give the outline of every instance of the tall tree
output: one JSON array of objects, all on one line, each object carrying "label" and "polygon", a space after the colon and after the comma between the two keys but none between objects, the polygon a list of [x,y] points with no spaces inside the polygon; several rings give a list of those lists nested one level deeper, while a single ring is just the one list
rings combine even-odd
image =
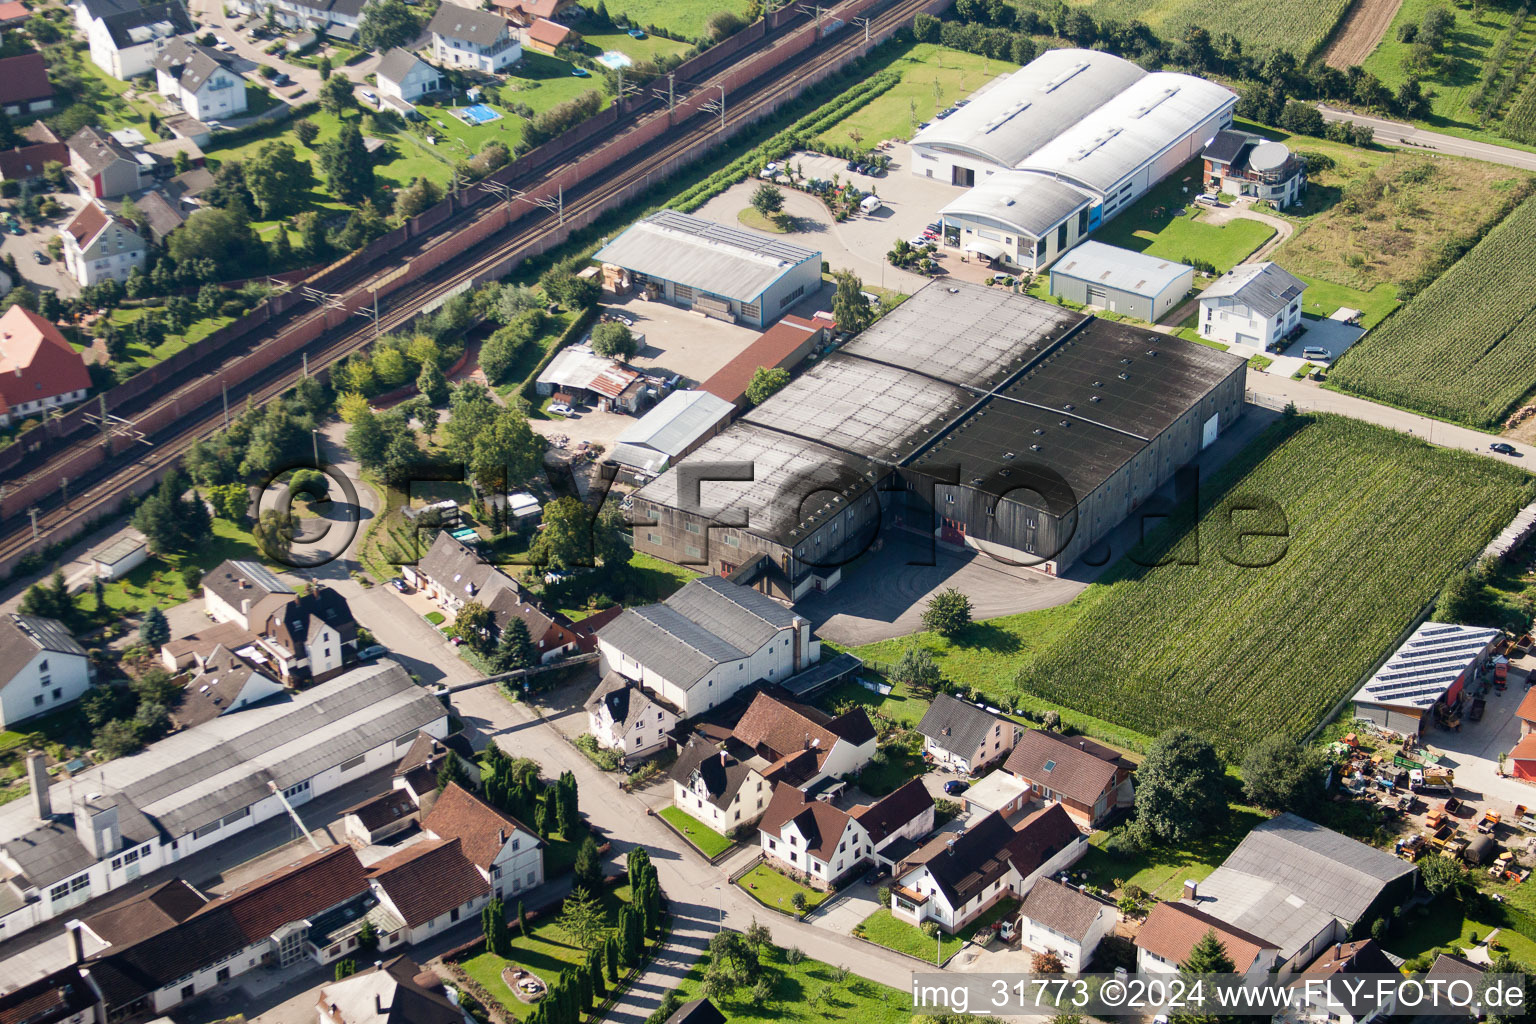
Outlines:
[{"label": "tall tree", "polygon": [[[321,146],[320,162],[328,184],[332,191],[345,202],[358,203],[372,194],[375,188],[374,171],[372,160],[365,148],[361,134],[356,124],[347,121],[342,127],[336,139]],[[338,77],[332,81],[345,82],[343,78]]]},{"label": "tall tree", "polygon": [[252,534],[262,552],[268,557],[274,560],[283,560],[290,551],[297,532],[298,520],[294,513],[271,509],[262,511],[257,522],[252,529]]},{"label": "tall tree", "polygon": [[454,623],[458,634],[472,650],[483,655],[493,649],[495,629],[494,617],[487,607],[479,601],[471,599],[465,602],[456,615]]},{"label": "tall tree", "polygon": [[862,330],[873,320],[873,313],[863,294],[863,282],[850,271],[842,270],[835,273],[836,287],[833,299],[833,313],[838,329],[845,332],[857,332]]},{"label": "tall tree", "polygon": [[605,926],[604,914],[598,901],[582,889],[575,889],[565,899],[559,921],[560,926],[582,950],[591,950],[602,937]]},{"label": "tall tree", "polygon": [[[275,219],[291,214],[304,200],[305,194],[317,183],[309,162],[299,160],[292,145],[286,142],[272,141],[264,144],[245,161],[245,180],[263,220]],[[279,234],[286,238],[286,232],[280,230]]]},{"label": "tall tree", "polygon": [[158,606],[152,606],[146,614],[140,626],[139,633],[141,640],[157,649],[169,641],[171,632],[167,618]]},{"label": "tall tree", "polygon": [[1225,793],[1225,770],[1213,745],[1206,739],[1186,729],[1173,729],[1164,733],[1152,744],[1138,770],[1135,802],[1137,831],[1148,841],[1160,840],[1182,844],[1221,828],[1228,821],[1229,809]]},{"label": "tall tree", "polygon": [[1272,733],[1253,746],[1243,760],[1242,769],[1245,795],[1250,802],[1267,809],[1305,814],[1312,810],[1323,797],[1325,774],[1324,758],[1321,752],[1304,746],[1283,733]]},{"label": "tall tree", "polygon": [[522,618],[513,618],[502,631],[493,657],[492,668],[499,673],[527,667],[533,663],[534,653],[533,644],[526,624]]},{"label": "tall tree", "polygon": [[359,27],[359,40],[365,49],[382,54],[395,47],[405,45],[413,41],[420,32],[420,27],[411,11],[402,0],[374,0],[364,11]]},{"label": "tall tree", "polygon": [[458,756],[450,751],[446,757],[437,775],[437,792],[441,793],[451,784],[456,784],[462,788],[467,789],[472,788],[467,774]]},{"label": "tall tree", "polygon": [[581,888],[590,895],[600,898],[602,890],[602,881],[603,875],[601,863],[595,839],[589,834],[580,845],[573,866],[573,888]]}]

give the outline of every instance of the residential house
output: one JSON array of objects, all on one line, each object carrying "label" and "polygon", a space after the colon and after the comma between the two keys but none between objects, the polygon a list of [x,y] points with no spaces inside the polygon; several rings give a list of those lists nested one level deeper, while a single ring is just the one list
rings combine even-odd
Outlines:
[{"label": "residential house", "polygon": [[1256,826],[1213,873],[1197,884],[1187,884],[1184,901],[1240,930],[1265,937],[1275,945],[1287,970],[1298,970],[1317,959],[1328,946],[1347,939],[1360,924],[1411,901],[1417,888],[1419,870],[1411,863],[1287,812]]},{"label": "residential house", "polygon": [[235,6],[244,13],[264,17],[270,6],[276,22],[285,28],[321,32],[335,39],[349,41],[355,38],[368,0],[238,0]]},{"label": "residential house", "polygon": [[435,839],[461,839],[463,855],[477,868],[496,898],[505,899],[536,887],[544,882],[543,842],[535,831],[495,808],[453,783],[444,790],[422,821],[423,830]]},{"label": "residential house", "polygon": [[27,5],[19,0],[5,0],[0,6],[0,28],[14,28],[24,24],[31,15],[32,11]]},{"label": "residential house", "polygon": [[401,568],[405,577],[446,610],[455,613],[469,600],[476,600],[491,611],[497,630],[503,629],[516,617],[524,621],[540,663],[546,664],[576,651],[583,637],[569,619],[557,612],[548,612],[531,600],[519,584],[493,564],[486,562],[480,552],[453,537],[447,530],[439,530],[428,551],[417,565]]},{"label": "residential house", "polygon": [[204,576],[202,581],[206,613],[218,622],[235,622],[245,629],[255,631],[263,628],[266,623],[281,607],[298,596],[270,570],[258,562],[229,560],[216,567]]},{"label": "residential house", "polygon": [[98,200],[89,200],[67,223],[61,233],[65,271],[84,288],[106,280],[125,281],[133,269],[144,266],[148,245],[132,225],[108,211]]},{"label": "residential house", "polygon": [[663,1024],[726,1024],[727,1019],[707,997],[702,997],[682,1004]]},{"label": "residential house", "polygon": [[1114,750],[1081,737],[1070,737],[1037,728],[1024,733],[1003,767],[1030,787],[1032,795],[1044,802],[1060,802],[1077,821],[1091,827],[1098,827],[1114,810],[1132,805],[1134,792],[1132,777],[1134,765]]},{"label": "residential house", "polygon": [[877,743],[876,733],[864,709],[860,706],[835,718],[809,706],[794,703],[759,691],[732,731],[731,738],[772,764],[809,750],[815,756],[816,778],[827,776],[841,777],[856,772],[865,766],[874,755]]},{"label": "residential house", "polygon": [[437,778],[448,758],[457,757],[462,775],[469,783],[471,788],[477,788],[481,779],[481,772],[471,743],[462,731],[446,737],[439,737],[427,732],[418,733],[395,768],[393,775],[393,788],[408,793],[423,815],[430,812],[437,795]]},{"label": "residential house", "polygon": [[90,387],[90,379],[84,360],[69,344],[54,324],[41,316],[19,306],[13,306],[0,315],[0,427],[25,420],[44,411],[83,400]]},{"label": "residential house", "polygon": [[1253,197],[1282,208],[1298,201],[1307,184],[1307,163],[1305,158],[1292,152],[1284,143],[1268,140],[1261,136],[1231,128],[1219,130],[1202,152],[1205,185],[1210,192]]},{"label": "residential house", "polygon": [[963,772],[977,774],[988,765],[1007,756],[1023,732],[1022,726],[994,712],[941,692],[934,699],[917,727],[924,738],[924,750],[935,763]]},{"label": "residential house", "polygon": [[724,703],[739,691],[760,681],[785,682],[820,659],[820,641],[813,637],[809,621],[764,594],[714,575],[692,580],[662,603],[628,609],[597,632],[601,672],[618,672],[665,700],[687,718]]},{"label": "residential house", "polygon": [[287,692],[282,682],[272,674],[270,662],[255,644],[248,644],[235,651],[220,644],[202,660],[201,669],[187,680],[183,700],[171,713],[173,721],[179,726],[185,728],[284,697]]},{"label": "residential house", "polygon": [[1280,953],[1275,943],[1239,928],[1184,903],[1160,902],[1153,907],[1134,939],[1137,950],[1137,972],[1147,974],[1176,973],[1200,941],[1213,932],[1224,947],[1238,974],[1260,977],[1268,974]]},{"label": "residential house", "polygon": [[917,841],[932,831],[935,818],[934,801],[920,780],[913,780],[872,804],[856,806],[846,811],[808,794],[804,789],[783,781],[774,785],[771,800],[759,825],[760,841],[765,857],[793,872],[804,874],[815,885],[830,886],[872,860],[887,868],[917,849]]},{"label": "residential house", "polygon": [[895,867],[891,909],[894,917],[918,925],[930,919],[951,934],[962,928],[1003,897],[1024,898],[1038,879],[1071,866],[1087,851],[1087,839],[1061,805],[1053,805],[1032,814],[1015,828],[1000,813],[988,816],[959,835],[941,833]]},{"label": "residential house", "polygon": [[405,955],[382,961],[321,989],[317,1003],[319,1024],[472,1024],[472,1018],[459,1006],[456,993],[446,989],[436,974],[421,967]]},{"label": "residential house", "polygon": [[335,590],[315,582],[306,591],[281,605],[267,620],[262,638],[263,649],[275,659],[277,673],[285,682],[325,680],[342,671],[345,666],[357,660],[358,628],[346,599]]},{"label": "residential house", "polygon": [[93,21],[117,13],[133,9],[139,5],[137,0],[72,0],[69,6],[73,12],[77,28],[82,36],[86,36]]},{"label": "residential house", "polygon": [[74,772],[67,780],[50,780],[41,753],[26,758],[30,797],[0,806],[0,933],[6,938],[71,911],[76,907],[288,812],[285,805],[298,806],[393,764],[418,731],[446,735],[448,715],[442,703],[418,685],[398,662],[382,661],[357,668],[307,690],[218,717],[167,736],[139,753]]},{"label": "residential house", "polygon": [[42,179],[48,164],[57,163],[62,166],[68,165],[71,158],[68,146],[61,142],[55,141],[19,145],[11,149],[0,151],[0,181],[36,182]]},{"label": "residential house", "polygon": [[1364,1024],[1389,1018],[1396,1012],[1397,1002],[1393,994],[1379,1000],[1375,985],[1332,984],[1332,979],[1362,975],[1397,975],[1399,968],[1372,938],[1331,946],[1301,972],[1300,977],[1290,984],[1295,997],[1285,1011],[1274,1016],[1271,1024]]},{"label": "residential house", "polygon": [[492,0],[493,8],[514,23],[525,26],[540,18],[551,20],[578,9],[577,0]]},{"label": "residential house", "polygon": [[139,159],[127,148],[107,134],[87,125],[68,140],[69,157],[69,171],[76,179],[79,192],[87,198],[113,198],[141,190],[151,177],[152,167]]},{"label": "residential house", "polygon": [[[357,946],[355,928],[347,940],[323,947],[316,944],[332,938],[335,918],[350,918],[361,928],[361,905],[370,893],[365,869],[350,846],[338,845],[312,854],[205,903],[185,920],[137,937],[122,946],[113,945],[85,960],[84,968],[102,994],[108,1020],[120,1020],[165,1013],[198,996],[212,992],[258,966],[291,967],[307,959],[324,965]],[[395,935],[381,933],[381,946],[399,941]]]},{"label": "residential house", "polygon": [[161,662],[169,673],[187,672],[198,673],[203,671],[209,660],[220,648],[237,652],[259,643],[259,636],[234,621],[224,621],[184,637],[173,639],[160,647]]},{"label": "residential house", "polygon": [[381,96],[394,97],[404,102],[413,104],[424,96],[442,89],[442,76],[436,69],[406,49],[395,47],[384,55],[376,70],[378,91]]},{"label": "residential house", "polygon": [[521,620],[527,629],[539,663],[546,664],[577,652],[581,638],[569,619],[559,612],[547,612],[528,597],[526,591],[515,585],[496,590],[487,600],[486,605],[492,616],[498,634],[509,627],[514,618]]},{"label": "residential house", "polygon": [[163,246],[171,234],[185,223],[192,211],[184,207],[180,202],[173,200],[161,190],[155,190],[140,197],[136,202],[139,214],[153,244]]},{"label": "residential house", "polygon": [[993,813],[1001,813],[1006,817],[1016,814],[1033,802],[1032,790],[1029,784],[1000,768],[989,773],[981,780],[970,785],[961,796],[961,802],[968,819],[979,820]]},{"label": "residential house", "polygon": [[679,720],[677,713],[641,688],[639,684],[614,672],[608,672],[585,703],[589,718],[589,730],[600,747],[617,751],[627,756],[640,756],[661,748],[669,742],[669,735]]},{"label": "residential house", "polygon": [[529,47],[539,52],[553,55],[560,47],[571,47],[580,43],[580,36],[568,26],[543,18],[536,18],[523,31],[523,38]]},{"label": "residential house", "polygon": [[405,930],[405,941],[412,943],[424,941],[465,920],[473,920],[491,899],[491,885],[464,855],[462,839],[456,838],[415,843],[373,864],[368,871],[370,884],[381,904],[401,919]]},{"label": "residential house", "polygon": [[1048,877],[1038,879],[1023,900],[1019,917],[1021,945],[1038,953],[1055,953],[1068,973],[1086,972],[1100,940],[1111,931],[1118,917],[1116,909],[1105,900],[1091,896],[1073,887]]},{"label": "residential house", "polygon": [[89,686],[91,675],[89,659],[85,650],[58,620],[12,613],[0,613],[0,728],[9,729],[34,716],[58,710],[82,696]]},{"label": "residential house", "polygon": [[1239,265],[1220,277],[1200,294],[1199,330],[1202,338],[1230,345],[1242,345],[1262,351],[1289,337],[1300,324],[1304,283],[1271,261]]},{"label": "residential house", "polygon": [[234,70],[226,57],[220,51],[180,38],[169,40],[156,57],[155,63],[157,92],[177,102],[186,113],[201,121],[239,116],[245,113],[247,106],[244,78]]},{"label": "residential house", "polygon": [[432,38],[432,54],[437,63],[494,74],[502,72],[522,59],[522,49],[505,19],[491,12],[472,9],[453,3],[446,3],[441,5],[427,26]]},{"label": "residential house", "polygon": [[419,820],[418,808],[411,794],[402,788],[394,788],[359,803],[343,811],[343,827],[349,839],[366,846],[375,844],[407,829]]},{"label": "residential house", "polygon": [[163,47],[175,37],[192,33],[195,29],[180,0],[142,6],[123,4],[119,10],[93,18],[86,31],[92,62],[109,75],[123,81],[153,72],[155,59]]},{"label": "residential house", "polygon": [[771,788],[759,770],[695,734],[681,750],[670,771],[673,794],[672,803],[719,833],[727,834],[760,818],[766,810]]},{"label": "residential house", "polygon": [[98,1024],[99,997],[90,979],[76,963],[0,994],[0,1021],[17,1024]]},{"label": "residential house", "polygon": [[54,91],[48,77],[47,64],[42,54],[36,51],[0,59],[0,106],[9,117],[26,119],[52,111],[54,107]]}]

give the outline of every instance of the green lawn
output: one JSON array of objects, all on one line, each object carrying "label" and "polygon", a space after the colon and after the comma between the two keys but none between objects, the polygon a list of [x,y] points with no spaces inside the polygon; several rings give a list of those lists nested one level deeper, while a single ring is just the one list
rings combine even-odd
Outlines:
[{"label": "green lawn", "polygon": [[[129,127],[138,129],[151,142],[167,138],[149,128],[148,116],[152,113],[158,114],[157,105],[150,99],[139,98],[129,99],[126,95],[130,90],[141,91],[143,79],[133,83],[117,80],[100,69],[90,60],[87,43],[67,38],[63,43],[47,46],[45,54],[54,78],[68,74],[79,84],[75,101],[95,108],[98,113],[97,127],[110,131]],[[148,91],[153,96],[154,88],[151,80]]]},{"label": "green lawn", "polygon": [[1388,951],[1405,959],[1411,959],[1437,949],[1452,951],[1472,948],[1473,936],[1485,941],[1496,928],[1498,932],[1495,943],[1506,948],[1516,959],[1528,965],[1536,965],[1536,942],[1515,931],[1468,917],[1465,903],[1440,896],[1425,907],[1414,908],[1402,919],[1396,921],[1384,944]]},{"label": "green lawn", "polygon": [[793,897],[796,892],[805,894],[807,912],[813,910],[832,894],[799,884],[766,864],[758,864],[735,884],[763,905],[789,913],[794,913]]},{"label": "green lawn", "polygon": [[616,20],[627,18],[630,23],[641,27],[655,25],[690,39],[702,38],[709,18],[718,11],[727,10],[744,16],[748,7],[748,0],[616,0],[606,6],[610,16]]},{"label": "green lawn", "polygon": [[675,806],[668,806],[659,812],[660,816],[682,832],[685,839],[708,858],[713,858],[723,853],[734,845],[732,841]]},{"label": "green lawn", "polygon": [[937,937],[929,937],[918,927],[895,918],[889,908],[881,908],[860,923],[856,932],[862,938],[898,952],[934,963],[945,961],[964,945],[964,940],[940,930]]},{"label": "green lawn", "polygon": [[859,774],[857,784],[862,791],[872,796],[880,797],[888,794],[907,782],[924,774],[927,769],[920,750],[914,750],[894,743],[880,749],[884,756],[881,763],[870,763]]},{"label": "green lawn", "polygon": [[499,120],[480,125],[469,125],[452,112],[469,104],[464,98],[446,106],[418,103],[417,108],[426,119],[424,130],[437,138],[430,150],[450,164],[473,156],[486,141],[497,140],[512,148],[522,140],[525,121],[506,109],[512,103],[528,104],[536,115],[593,90],[608,96],[604,78],[595,74],[582,78],[572,75],[573,64],[527,48],[521,61],[498,87],[501,102],[488,104],[504,116]]},{"label": "green lawn", "polygon": [[1276,233],[1269,224],[1249,219],[1235,219],[1223,225],[1213,225],[1206,222],[1209,214],[1190,202],[1198,188],[1201,174],[1199,162],[1195,161],[1172,175],[1115,218],[1097,229],[1093,237],[1098,241],[1158,257],[1185,262],[1196,257],[1208,261],[1221,273],[1242,262]]},{"label": "green lawn", "polygon": [[[1157,899],[1175,899],[1181,894],[1184,880],[1202,880],[1218,867],[1236,846],[1253,829],[1267,817],[1256,809],[1233,806],[1230,824],[1218,833],[1175,847],[1164,845],[1144,849],[1129,858],[1116,858],[1102,849],[1109,832],[1097,831],[1090,839],[1090,848],[1072,870],[1086,873],[1088,882],[1098,886],[1106,892],[1118,891],[1129,885],[1137,885]],[[1124,885],[1116,887],[1114,879],[1120,879]]]},{"label": "green lawn", "polygon": [[[781,949],[765,948],[757,974],[769,981],[770,999],[761,1006],[753,1006],[749,997],[751,985],[744,986],[732,995],[715,1001],[717,1006],[732,1024],[825,1024],[829,1021],[849,1021],[858,1024],[908,1024],[914,1017],[909,991],[877,984],[829,964],[806,958],[791,966]],[[677,986],[678,997],[685,1002],[703,996],[704,963],[696,964]]]},{"label": "green lawn", "polygon": [[[690,580],[698,578],[700,574],[689,568],[673,564],[641,552],[635,552],[622,578],[623,588],[621,592],[607,594],[614,600],[627,606],[660,602],[673,594]],[[578,575],[548,588],[546,595],[563,613],[574,618],[589,614],[587,603],[607,585],[607,577],[598,571]]]},{"label": "green lawn", "polygon": [[1381,284],[1367,291],[1336,284],[1310,275],[1296,274],[1307,286],[1304,296],[1304,313],[1326,318],[1340,308],[1347,307],[1362,310],[1361,325],[1366,328],[1373,327],[1400,305],[1395,284]]},{"label": "green lawn", "polygon": [[[145,368],[151,367],[204,338],[232,322],[234,318],[219,316],[201,319],[191,324],[184,335],[169,335],[159,344],[151,349],[136,341],[126,348],[134,362]],[[146,307],[116,308],[110,314],[111,321],[120,326],[128,324],[143,317],[148,310]]]},{"label": "green lawn", "polygon": [[[518,1020],[531,1015],[534,1004],[524,1004],[514,996],[501,979],[501,970],[511,964],[530,970],[548,983],[556,980],[562,971],[585,960],[586,953],[558,923],[558,914],[553,913],[531,925],[526,937],[520,934],[513,919],[512,955],[506,959],[487,952],[463,961],[460,966],[499,1000],[505,1010]],[[629,901],[629,888],[624,886],[605,892],[602,901],[610,927],[616,926],[619,907]],[[507,907],[508,915],[516,915],[516,906],[515,902]]]},{"label": "green lawn", "polygon": [[635,62],[653,60],[661,56],[680,54],[689,49],[689,44],[659,36],[647,34],[644,39],[636,39],[630,36],[627,31],[608,26],[599,26],[593,18],[575,23],[572,27],[579,33],[587,45],[583,50],[588,56],[595,57],[607,51],[617,51],[627,55]]},{"label": "green lawn", "polygon": [[152,605],[164,608],[181,603],[192,597],[180,575],[180,569],[193,564],[206,572],[227,559],[263,561],[252,536],[248,531],[222,518],[213,520],[214,540],[206,548],[187,556],[153,556],[122,579],[103,584],[107,607],[123,613],[147,611]]},{"label": "green lawn", "polygon": [[1015,70],[1017,66],[929,43],[914,43],[886,66],[900,73],[902,81],[821,134],[820,138],[832,143],[854,144],[850,132],[859,132],[862,145],[868,146],[887,138],[911,138],[916,124],[933,119],[934,114],[974,91],[995,76]]}]

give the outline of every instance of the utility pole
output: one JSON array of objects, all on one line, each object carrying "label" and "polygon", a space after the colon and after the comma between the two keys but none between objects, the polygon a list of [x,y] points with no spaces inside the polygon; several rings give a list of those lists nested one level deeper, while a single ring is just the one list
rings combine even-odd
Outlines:
[{"label": "utility pole", "polygon": [[68,490],[69,478],[63,475],[60,480],[61,492],[64,504],[68,506],[69,498],[69,494]]},{"label": "utility pole", "polygon": [[814,17],[818,35],[820,34],[821,20],[823,9],[818,2],[817,4],[801,4],[798,9],[803,13],[812,14]]},{"label": "utility pole", "polygon": [[870,43],[871,19],[867,17],[852,19],[855,24],[862,24],[864,28],[864,42],[867,47]]},{"label": "utility pole", "polygon": [[321,462],[318,447],[318,429],[312,429],[312,436],[315,464],[317,468],[321,467]]},{"label": "utility pole", "polygon": [[302,371],[304,378],[309,376],[307,355],[307,351],[301,353],[303,367]]},{"label": "utility pole", "polygon": [[39,536],[38,517],[38,509],[34,507],[27,510],[31,521],[32,533],[32,539],[36,540]]},{"label": "utility pole", "polygon": [[700,104],[700,109],[712,113],[718,111],[720,118],[720,128],[723,133],[726,127],[726,91],[723,83],[713,86],[719,89],[721,94],[719,100],[713,100]]},{"label": "utility pole", "polygon": [[556,213],[560,226],[564,225],[563,202],[563,184],[557,186],[557,197],[531,197],[528,193],[502,185],[498,185],[498,189],[504,189],[507,201],[520,200]]},{"label": "utility pole", "polygon": [[224,426],[226,430],[230,427],[227,388],[227,381],[221,381],[222,388],[223,408]]}]

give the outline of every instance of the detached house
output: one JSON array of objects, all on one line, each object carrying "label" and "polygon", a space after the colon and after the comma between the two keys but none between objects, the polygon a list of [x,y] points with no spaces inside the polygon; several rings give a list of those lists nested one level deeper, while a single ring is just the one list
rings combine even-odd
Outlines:
[{"label": "detached house", "polygon": [[90,378],[83,359],[67,342],[54,324],[17,304],[0,316],[0,427],[22,421],[45,410],[84,400],[90,385]]},{"label": "detached house", "polygon": [[140,161],[133,152],[107,134],[87,125],[68,140],[69,170],[76,180],[79,192],[87,198],[113,198],[142,189],[152,175],[153,158]]},{"label": "detached house", "polygon": [[202,580],[206,612],[218,622],[235,622],[247,630],[260,629],[273,614],[297,595],[270,570],[258,562],[230,560],[222,563],[206,575]]},{"label": "detached house", "polygon": [[1239,265],[1217,279],[1200,296],[1200,337],[1231,345],[1245,345],[1262,351],[1288,337],[1301,323],[1302,299],[1306,284],[1271,261]]},{"label": "detached house", "polygon": [[[265,671],[287,684],[329,679],[357,660],[357,624],[346,601],[337,591],[316,583],[304,595],[297,594],[261,563],[231,560],[220,564],[203,579],[205,610],[216,621],[233,624],[248,633]],[[218,640],[240,654],[240,641],[220,633]],[[183,656],[180,644],[166,658]],[[190,652],[196,657],[195,645]]]},{"label": "detached house", "polygon": [[178,103],[186,113],[201,121],[238,116],[246,112],[247,102],[243,78],[232,70],[223,53],[184,39],[171,39],[161,50],[154,62],[158,92]]},{"label": "detached house", "polygon": [[1134,939],[1137,950],[1137,972],[1146,974],[1173,973],[1188,959],[1195,946],[1209,933],[1214,932],[1224,947],[1238,974],[1260,976],[1268,974],[1279,953],[1274,943],[1184,904],[1163,902],[1155,905]]},{"label": "detached house", "polygon": [[432,38],[432,55],[439,63],[493,74],[501,72],[518,62],[522,56],[522,49],[506,20],[492,12],[470,9],[451,2],[442,4],[427,26]]},{"label": "detached house", "polygon": [[603,748],[618,751],[628,756],[643,755],[666,745],[671,732],[679,720],[676,712],[649,694],[636,683],[614,672],[609,672],[584,704],[589,716],[589,731]]},{"label": "detached house", "polygon": [[57,710],[78,699],[89,688],[91,673],[87,653],[59,620],[11,613],[0,614],[0,728],[13,729],[16,724],[36,715]]},{"label": "detached house", "polygon": [[917,926],[931,919],[942,929],[952,933],[964,927],[999,900],[1009,895],[1019,898],[1027,896],[1037,880],[1073,865],[1087,850],[1087,838],[1061,806],[1055,805],[1036,812],[1014,829],[1001,814],[991,814],[960,835],[940,834],[895,867],[891,910],[894,917]]},{"label": "detached house", "polygon": [[888,868],[897,857],[915,850],[917,841],[933,830],[935,804],[920,780],[912,780],[873,804],[856,806],[847,811],[812,797],[792,784],[781,782],[773,787],[773,797],[759,826],[761,847],[767,858],[792,871],[802,873],[819,885],[829,886],[873,859]]},{"label": "detached house", "polygon": [[397,47],[387,52],[381,60],[376,71],[378,90],[381,96],[395,98],[412,105],[421,98],[442,88],[442,76],[436,69],[405,49]]},{"label": "detached house", "polygon": [[154,71],[154,61],[163,47],[175,37],[192,33],[195,28],[179,0],[145,6],[122,4],[120,9],[95,16],[86,31],[92,62],[112,77],[125,80]]},{"label": "detached house", "polygon": [[1130,806],[1133,801],[1132,764],[1116,751],[1081,737],[1069,737],[1038,729],[1025,732],[1005,764],[1005,770],[1030,787],[1033,796],[1047,803],[1058,802],[1081,824],[1096,828],[1116,808]]},{"label": "detached house", "polygon": [[43,55],[35,51],[0,59],[0,105],[8,116],[26,118],[54,110],[54,91],[48,77],[48,69]]},{"label": "detached house", "polygon": [[547,612],[531,600],[518,583],[485,560],[479,551],[454,538],[446,529],[437,533],[430,548],[417,565],[402,567],[405,577],[446,610],[455,613],[469,600],[477,601],[491,611],[497,630],[506,628],[514,618],[523,619],[539,661],[544,664],[576,651],[583,639],[581,632],[563,614]]},{"label": "detached house", "polygon": [[67,223],[61,235],[66,272],[84,288],[108,279],[119,281],[126,280],[132,270],[144,266],[148,245],[131,225],[112,214],[97,200],[91,200]]},{"label": "detached house", "polygon": [[943,693],[937,695],[918,725],[918,731],[924,736],[924,751],[937,763],[962,772],[977,773],[986,766],[1007,756],[1023,732],[1023,727],[1000,715]]},{"label": "detached house", "polygon": [[454,783],[445,788],[422,821],[422,829],[435,839],[457,839],[461,841],[463,855],[475,866],[495,897],[504,899],[536,887],[544,882],[543,842],[533,830],[481,800]]},{"label": "detached house", "polygon": [[761,692],[756,695],[732,732],[731,739],[747,747],[772,765],[808,751],[814,757],[816,778],[828,776],[839,777],[856,772],[867,764],[875,752],[877,739],[873,726],[862,706],[834,719],[809,706],[797,704]]},{"label": "detached house", "polygon": [[317,1003],[319,1024],[472,1024],[472,1020],[433,972],[424,969],[404,955],[381,962],[321,989]]},{"label": "detached house", "polygon": [[1274,1018],[1275,1024],[1366,1024],[1391,1017],[1397,1008],[1395,996],[1379,999],[1375,987],[1329,983],[1335,977],[1361,975],[1392,975],[1400,972],[1373,938],[1330,946],[1301,972],[1301,976],[1290,984],[1298,998],[1285,1011]]},{"label": "detached house", "polygon": [[695,734],[681,750],[670,772],[674,805],[722,834],[726,834],[761,817],[766,811],[771,789],[761,772]]},{"label": "detached house", "polygon": [[1066,971],[1074,973],[1086,971],[1100,940],[1111,931],[1118,917],[1115,906],[1048,877],[1037,880],[1023,900],[1019,916],[1021,944],[1034,952],[1050,952],[1057,955]]}]

